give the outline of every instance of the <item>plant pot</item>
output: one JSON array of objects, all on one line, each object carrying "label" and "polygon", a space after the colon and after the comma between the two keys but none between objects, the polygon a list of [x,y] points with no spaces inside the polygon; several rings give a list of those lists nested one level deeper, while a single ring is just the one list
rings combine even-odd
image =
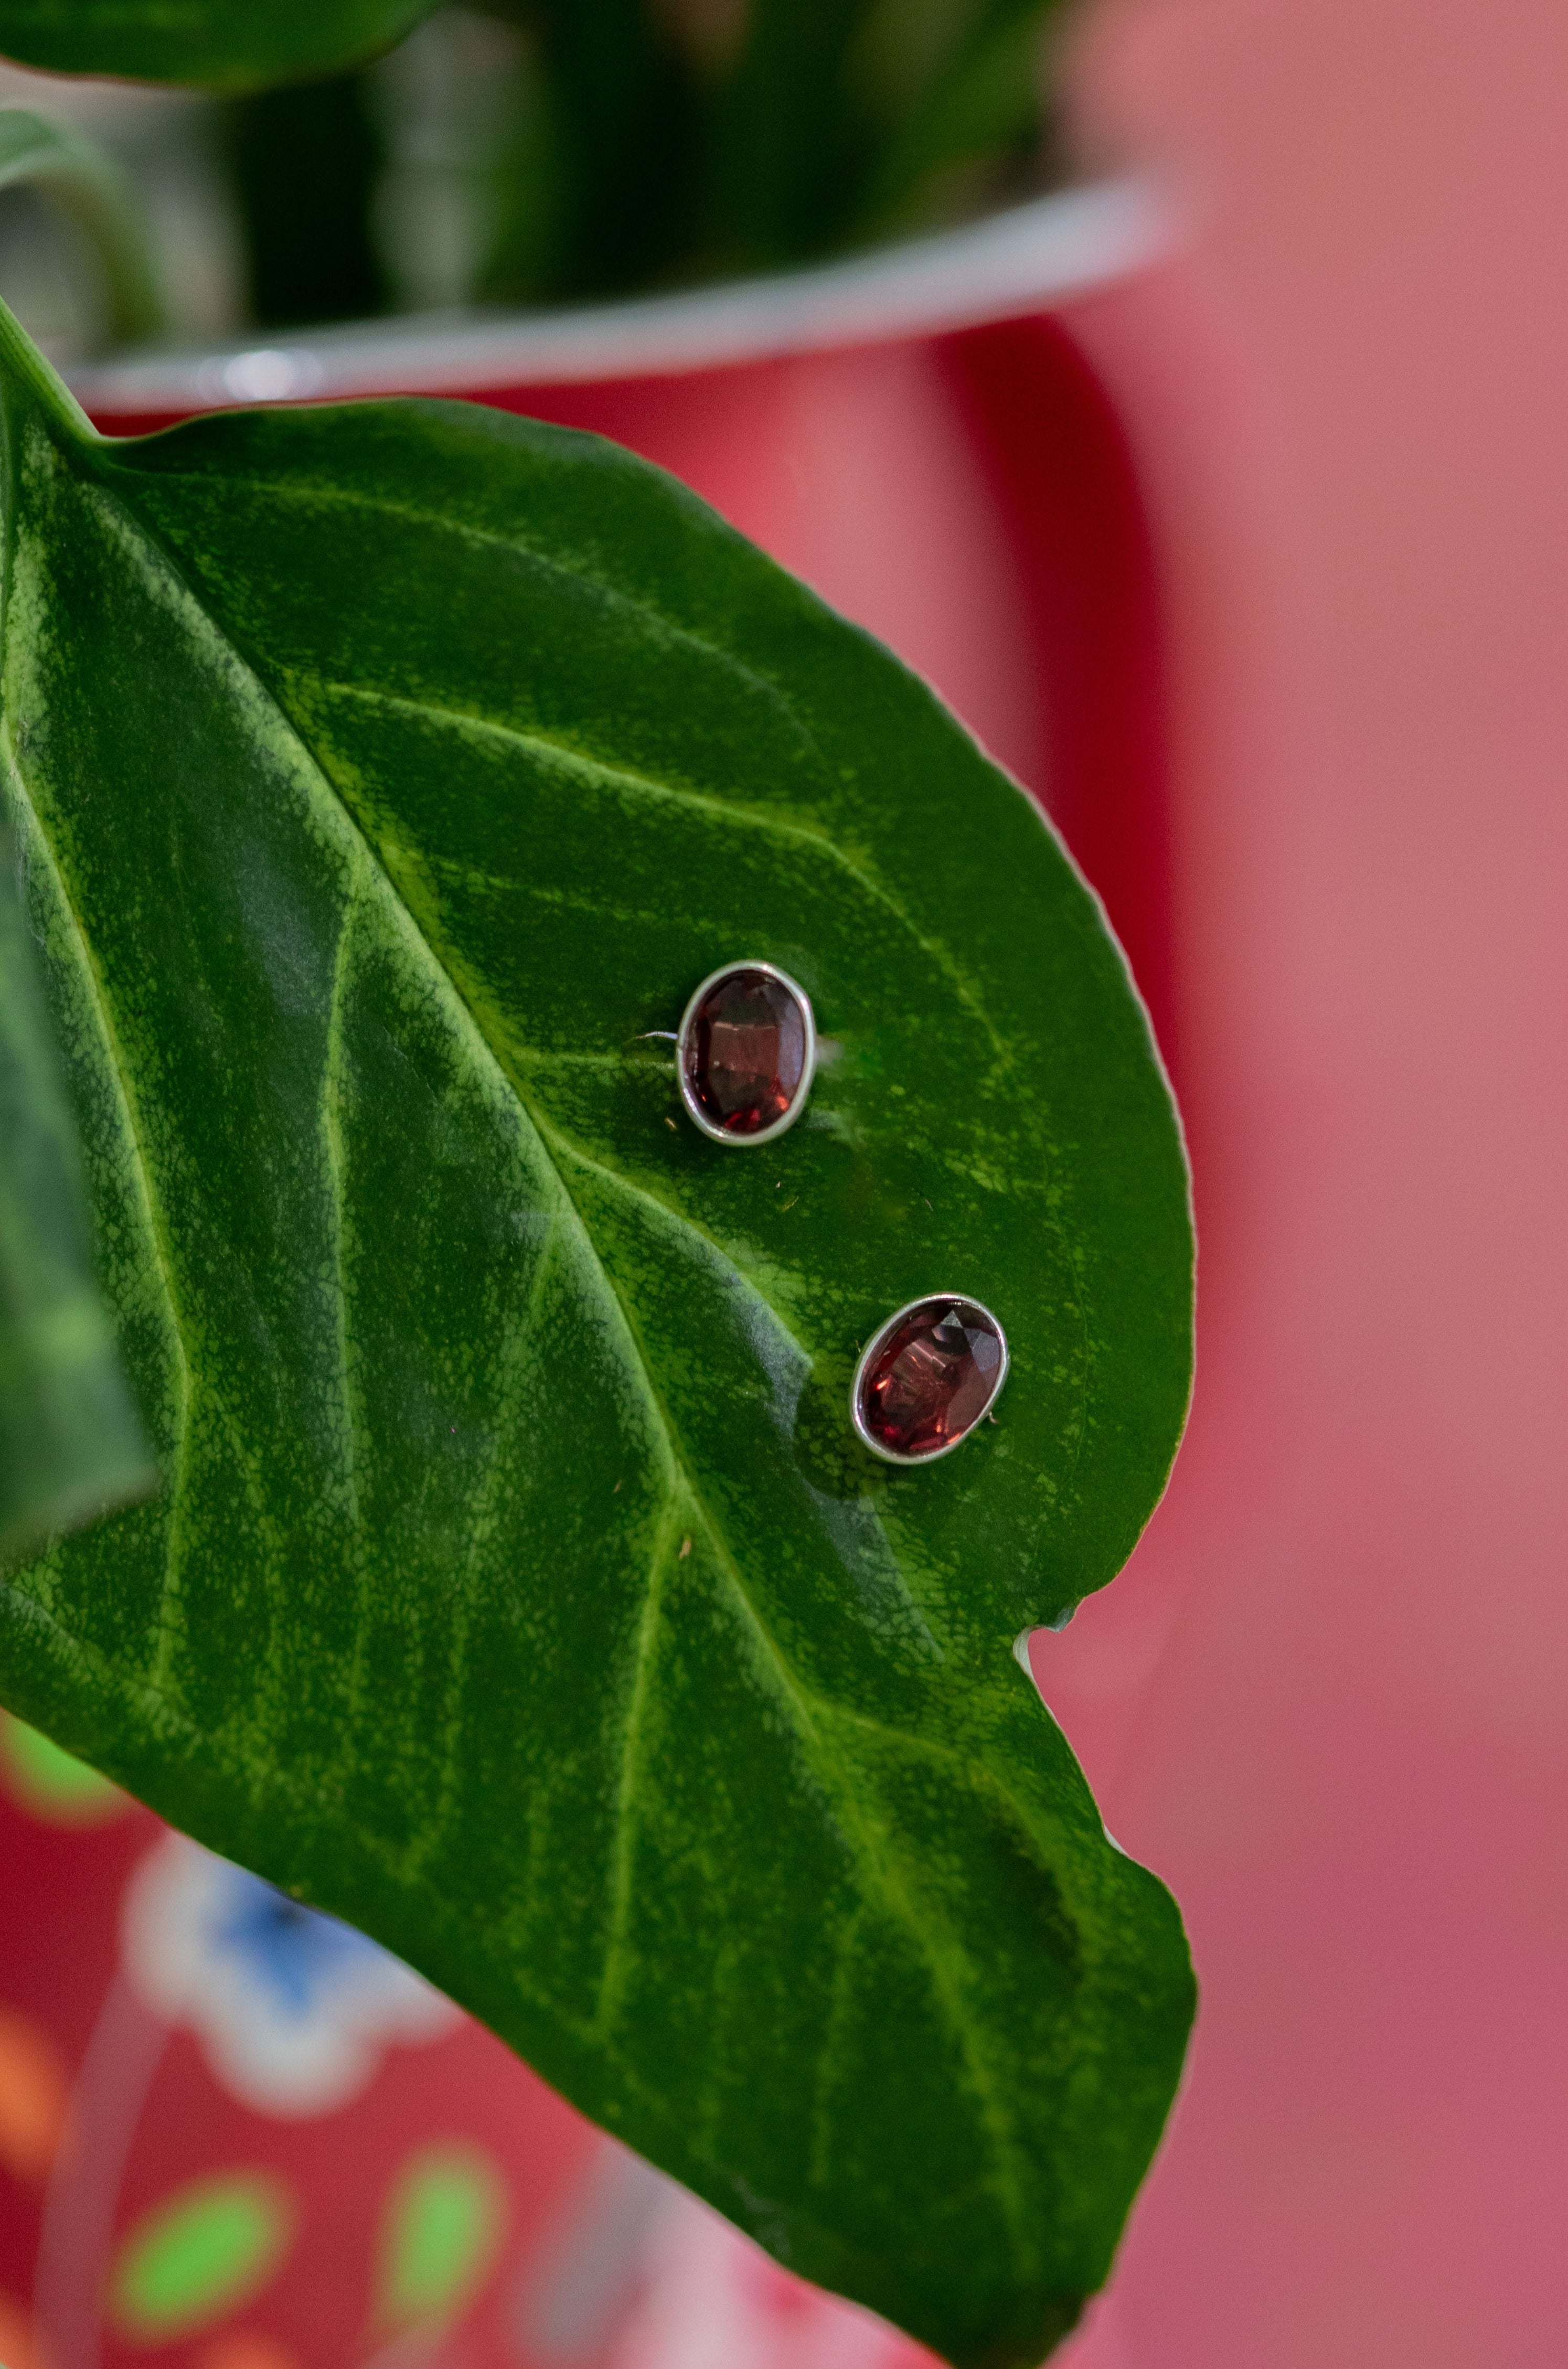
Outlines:
[{"label": "plant pot", "polygon": [[[799,2288],[718,2221],[597,2135],[490,2038],[361,1959],[310,1993],[311,2055],[278,2006],[296,1974],[297,1912],[170,1837],[149,1814],[58,1768],[15,1726],[0,1728],[0,1855],[29,1902],[26,1958],[0,1976],[0,2346],[9,2369],[910,2369],[927,2356],[862,2315]],[[1156,608],[1144,511],[1116,418],[1072,331],[1071,307],[1148,264],[1165,239],[1158,207],[1143,189],[1117,186],[1061,195],[888,255],[746,286],[544,315],[395,322],[198,355],[136,354],[74,373],[75,390],[103,429],[135,433],[232,403],[412,394],[460,395],[612,436],[670,469],[928,677],[1052,812],[1106,902],[1158,1020],[1167,1013],[1162,747]],[[226,2200],[256,2240],[227,2284],[177,2280],[178,2220]],[[247,1936],[237,1954],[211,1947],[214,1917]]]}]

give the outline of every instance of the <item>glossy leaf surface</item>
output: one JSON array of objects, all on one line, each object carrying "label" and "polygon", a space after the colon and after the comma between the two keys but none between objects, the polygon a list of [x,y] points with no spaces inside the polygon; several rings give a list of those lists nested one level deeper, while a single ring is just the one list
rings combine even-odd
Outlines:
[{"label": "glossy leaf surface", "polygon": [[[1185,1173],[1172,1108],[1118,954],[1048,829],[920,683],[661,475],[607,444],[460,405],[416,404],[228,416],[118,447],[72,428],[25,355],[7,365],[12,562],[4,654],[6,781],[94,1163],[101,1251],[170,1481],[165,1496],[16,1572],[0,1596],[0,1688],[17,1710],[218,1849],[364,1927],[487,2020],[584,2109],[717,2204],[794,2268],[876,2306],[962,2363],[1034,2363],[1099,2283],[1173,2095],[1194,1997],[1180,1921],[1162,1887],[1108,1844],[1077,1766],[1012,1653],[1014,1638],[1115,1574],[1163,1484],[1188,1395],[1191,1257]],[[773,959],[813,996],[825,1055],[804,1117],[765,1149],[717,1147],[683,1120],[667,1038],[696,981],[729,957]],[[852,1436],[846,1393],[859,1347],[884,1315],[932,1288],[980,1298],[1006,1324],[1013,1367],[992,1425],[924,1471],[881,1465]]]},{"label": "glossy leaf surface", "polygon": [[47,72],[114,76],[241,92],[326,74],[390,46],[429,12],[434,0],[0,0],[0,54]]}]

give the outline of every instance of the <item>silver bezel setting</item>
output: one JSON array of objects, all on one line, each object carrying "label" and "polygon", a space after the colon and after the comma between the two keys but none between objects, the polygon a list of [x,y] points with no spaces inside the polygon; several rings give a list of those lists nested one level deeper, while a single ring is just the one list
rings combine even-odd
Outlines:
[{"label": "silver bezel setting", "polygon": [[[851,1423],[861,1444],[881,1460],[902,1468],[921,1467],[938,1460],[964,1446],[993,1409],[1008,1377],[1011,1356],[1005,1331],[990,1309],[971,1293],[940,1290],[923,1293],[898,1308],[879,1326],[861,1354],[854,1371],[850,1396]],[[891,1334],[916,1310],[944,1302],[967,1305],[979,1310],[995,1329],[1001,1350],[1000,1371],[984,1406],[972,1424],[956,1438],[921,1454],[909,1455],[887,1448],[871,1434],[861,1413],[862,1382]]]},{"label": "silver bezel setting", "polygon": [[[705,1137],[730,1149],[750,1149],[774,1141],[796,1121],[809,1095],[816,1064],[817,1033],[811,999],[798,982],[778,966],[759,958],[738,958],[723,963],[697,985],[685,1007],[676,1038],[676,1064],[679,1091],[687,1116]],[[756,972],[782,985],[796,1002],[805,1021],[805,1056],[799,1082],[785,1111],[767,1127],[747,1135],[733,1134],[712,1123],[698,1104],[689,1081],[686,1058],[691,1031],[703,1001],[718,983],[739,971]]]}]

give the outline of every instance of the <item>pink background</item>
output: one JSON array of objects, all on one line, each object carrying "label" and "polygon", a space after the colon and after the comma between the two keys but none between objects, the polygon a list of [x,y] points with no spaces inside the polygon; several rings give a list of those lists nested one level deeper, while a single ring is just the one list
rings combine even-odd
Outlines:
[{"label": "pink background", "polygon": [[1177,1037],[1203,1233],[1200,1390],[1178,1478],[1130,1572],[1063,1637],[1037,1640],[1036,1671],[1088,1765],[1114,1833],[1170,1879],[1185,1906],[1206,1993],[1186,2094],[1078,2369],[1528,2369],[1568,2357],[1564,2127],[1568,2086],[1568,1567],[1564,1455],[1568,735],[1568,17],[1555,0],[1491,10],[1419,0],[1109,0],[1080,46],[1085,136],[1104,154],[1166,160],[1200,224],[1189,260],[1072,316],[1112,385],[1149,491],[1174,642],[1173,933]]}]

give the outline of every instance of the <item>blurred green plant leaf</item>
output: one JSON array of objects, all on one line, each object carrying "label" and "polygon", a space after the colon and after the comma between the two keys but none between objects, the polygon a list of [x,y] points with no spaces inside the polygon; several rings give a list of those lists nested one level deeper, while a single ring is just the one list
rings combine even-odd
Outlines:
[{"label": "blurred green plant leaf", "polygon": [[1047,29],[1063,12],[1062,0],[985,0],[983,6],[963,12],[924,74],[887,122],[862,185],[855,226],[860,235],[886,233],[919,204],[938,176],[998,163],[1026,153],[1047,127]]},{"label": "blurred green plant leaf", "polygon": [[0,0],[0,54],[51,73],[115,76],[239,93],[325,74],[388,48],[429,13],[435,0]]},{"label": "blurred green plant leaf", "polygon": [[0,109],[0,189],[19,186],[37,187],[76,221],[98,259],[108,296],[109,334],[117,342],[149,338],[165,327],[165,314],[137,192],[117,163],[96,143],[73,128],[53,124],[24,109]]},{"label": "blurred green plant leaf", "polygon": [[1024,157],[1043,140],[1047,114],[1043,39],[1060,0],[750,0],[740,7],[670,4],[651,10],[636,0],[493,0],[494,9],[532,29],[537,51],[519,84],[518,127],[496,176],[497,228],[487,292],[511,299],[602,293],[651,282],[776,269],[888,234],[911,219],[967,211],[986,200],[996,169]]},{"label": "blurred green plant leaf", "polygon": [[387,156],[373,99],[373,75],[363,70],[232,98],[222,109],[223,143],[246,266],[248,318],[259,327],[292,326],[375,315],[387,308],[390,278],[376,237],[376,204]]},{"label": "blurred green plant leaf", "polygon": [[714,80],[708,95],[704,204],[709,250],[721,260],[775,265],[878,235],[908,212],[938,173],[991,165],[1038,142],[1047,112],[1042,32],[1062,0],[752,0],[733,69]]},{"label": "blurred green plant leaf", "polygon": [[705,151],[701,168],[701,201],[706,246],[719,268],[774,267],[840,244],[854,210],[880,128],[851,67],[871,11],[869,0],[751,0],[745,16],[745,36],[727,72],[713,79],[705,95]]},{"label": "blurred green plant leaf", "polygon": [[[1194,2001],[1185,1942],[1169,1895],[1115,1847],[1013,1643],[1116,1574],[1161,1491],[1185,1416],[1190,1369],[1191,1246],[1185,1158],[1145,1020],[1097,909],[1037,811],[917,681],[661,475],[607,444],[476,408],[426,403],[217,416],[141,443],[100,442],[9,326],[1,358],[12,561],[2,663],[10,803],[86,1134],[120,1321],[168,1474],[167,1493],[14,1570],[0,1591],[0,1688],[17,1712],[215,1848],[371,1931],[487,2021],[583,2109],[713,2202],[795,2270],[870,2304],[962,2364],[1034,2363],[1100,2282],[1173,2097]],[[777,1144],[729,1151],[685,1124],[664,1037],[704,972],[748,955],[775,958],[812,992],[826,1051],[805,1118]],[[933,1288],[979,1295],[1008,1328],[1013,1368],[994,1424],[930,1469],[889,1469],[858,1448],[845,1405],[856,1350],[887,1312]]]},{"label": "blurred green plant leaf", "polygon": [[[155,1486],[156,1475],[122,1379],[110,1327],[96,1285],[78,1145],[63,1087],[23,907],[15,841],[0,820],[0,1556],[31,1551],[51,1531],[80,1522]],[[137,243],[125,219],[126,194],[113,170],[90,143],[22,111],[0,111],[0,188],[40,182],[77,208],[97,234],[120,297],[121,325],[145,326],[156,305]]]},{"label": "blurred green plant leaf", "polygon": [[700,159],[698,93],[689,61],[646,0],[519,0],[494,12],[521,21],[538,45],[520,85],[518,120],[496,175],[495,246],[488,266],[488,293],[508,297],[605,295],[659,278],[687,263],[693,251]]},{"label": "blurred green plant leaf", "polygon": [[154,1486],[156,1477],[121,1377],[110,1326],[95,1282],[78,1150],[61,1081],[18,888],[15,844],[0,824],[0,1554],[15,1560],[56,1529],[85,1520]]},{"label": "blurred green plant leaf", "polygon": [[[1045,115],[1040,31],[1062,0],[767,0],[718,7],[705,0],[489,0],[490,12],[521,25],[535,47],[518,80],[514,127],[491,176],[494,224],[485,292],[499,298],[578,297],[798,261],[896,228],[957,167],[969,170],[959,208],[984,196],[973,175],[1037,143]],[[431,11],[429,0],[0,0],[0,53],[56,73],[120,75],[239,95],[332,75],[392,46]],[[315,250],[293,234],[286,260],[300,286],[276,285],[274,249],[316,183],[330,203],[374,149],[362,94],[326,85],[318,103],[244,119],[236,143],[241,199],[251,230],[258,317],[274,322],[321,318],[331,290],[375,292],[377,268],[360,211],[340,223],[345,253],[338,256],[328,220]]]}]

